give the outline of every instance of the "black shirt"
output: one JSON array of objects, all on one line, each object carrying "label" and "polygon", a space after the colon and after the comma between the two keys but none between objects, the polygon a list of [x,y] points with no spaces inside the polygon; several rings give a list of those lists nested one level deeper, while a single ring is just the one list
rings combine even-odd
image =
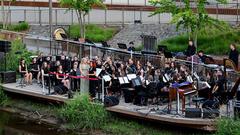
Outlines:
[{"label": "black shirt", "polygon": [[193,44],[192,46],[188,45],[188,47],[185,53],[185,55],[189,57],[195,54],[196,50],[195,46]]},{"label": "black shirt", "polygon": [[236,50],[231,50],[229,55],[229,59],[231,59],[235,64],[237,68],[238,66],[238,58],[239,54],[237,50],[235,49]]}]

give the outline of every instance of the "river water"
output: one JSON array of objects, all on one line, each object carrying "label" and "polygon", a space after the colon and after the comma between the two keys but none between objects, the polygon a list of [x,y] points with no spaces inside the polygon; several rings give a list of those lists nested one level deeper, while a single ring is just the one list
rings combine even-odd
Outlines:
[{"label": "river water", "polygon": [[18,117],[15,115],[0,111],[0,135],[64,135],[69,134],[71,135],[71,133],[65,133],[67,132],[60,131],[55,127],[48,125],[39,124],[31,121],[28,121]]}]

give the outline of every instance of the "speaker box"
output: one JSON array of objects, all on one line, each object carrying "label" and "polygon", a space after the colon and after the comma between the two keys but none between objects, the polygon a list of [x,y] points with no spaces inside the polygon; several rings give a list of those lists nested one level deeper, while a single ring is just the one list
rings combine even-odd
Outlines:
[{"label": "speaker box", "polygon": [[185,113],[185,117],[188,118],[201,118],[201,115],[202,113],[200,108],[186,108]]},{"label": "speaker box", "polygon": [[109,107],[114,106],[119,104],[119,99],[117,97],[113,96],[108,96],[104,98],[104,105],[105,107]]},{"label": "speaker box", "polygon": [[203,118],[211,118],[209,119],[219,117],[220,113],[218,109],[207,109],[203,108],[202,112],[203,110]]},{"label": "speaker box", "polygon": [[7,72],[3,72],[1,73],[2,83],[15,83],[16,81],[16,72],[14,71],[5,71]]},{"label": "speaker box", "polygon": [[5,52],[5,53],[10,51],[11,47],[11,42],[7,41],[0,40],[0,52]]}]

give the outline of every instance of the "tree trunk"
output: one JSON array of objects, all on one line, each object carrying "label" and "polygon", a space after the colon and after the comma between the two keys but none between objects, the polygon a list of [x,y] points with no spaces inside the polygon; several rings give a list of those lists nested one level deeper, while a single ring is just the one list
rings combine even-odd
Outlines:
[{"label": "tree trunk", "polygon": [[7,12],[6,17],[5,25],[8,26],[9,22],[8,23],[9,19],[10,9],[11,1],[9,1],[8,4]]},{"label": "tree trunk", "polygon": [[1,0],[1,4],[2,16],[2,21],[3,29],[5,29],[5,17],[4,4],[4,0]]}]

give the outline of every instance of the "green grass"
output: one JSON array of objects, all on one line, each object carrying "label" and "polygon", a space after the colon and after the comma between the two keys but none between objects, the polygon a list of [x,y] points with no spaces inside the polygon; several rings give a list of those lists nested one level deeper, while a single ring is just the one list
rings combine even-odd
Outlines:
[{"label": "green grass", "polygon": [[0,86],[0,106],[5,105],[8,100],[8,98],[4,92],[2,88],[2,86]]},{"label": "green grass", "polygon": [[[20,22],[20,23],[8,25],[7,28],[7,30],[20,32],[21,31],[25,31],[29,29],[29,24],[26,22]],[[2,29],[2,25],[0,25],[0,29]]]},{"label": "green grass", "polygon": [[[229,45],[232,43],[236,43],[238,46],[240,43],[240,31],[239,29],[233,30],[224,30],[226,31],[219,30],[215,29],[217,28],[212,28],[208,27],[207,29],[201,30],[198,36],[198,43],[197,50],[202,50],[207,54],[221,55],[225,55],[229,53]],[[186,50],[188,43],[188,37],[186,34],[182,34],[184,35],[181,35],[164,40],[160,42],[160,45],[166,45],[170,51],[177,52]],[[240,47],[237,48],[240,50]]]},{"label": "green grass", "polygon": [[219,119],[217,125],[217,133],[216,131],[215,135],[240,135],[240,120],[236,120],[229,118],[221,118],[223,119]]},{"label": "green grass", "polygon": [[[90,24],[88,25],[86,25],[86,38],[92,40],[93,42],[97,42],[106,41],[110,39],[116,34],[117,30],[118,29],[111,27],[113,28],[106,27]],[[70,33],[70,38],[79,38],[80,34],[80,29],[79,25],[71,25],[69,28],[71,29],[67,31],[69,32],[67,33]]]}]

